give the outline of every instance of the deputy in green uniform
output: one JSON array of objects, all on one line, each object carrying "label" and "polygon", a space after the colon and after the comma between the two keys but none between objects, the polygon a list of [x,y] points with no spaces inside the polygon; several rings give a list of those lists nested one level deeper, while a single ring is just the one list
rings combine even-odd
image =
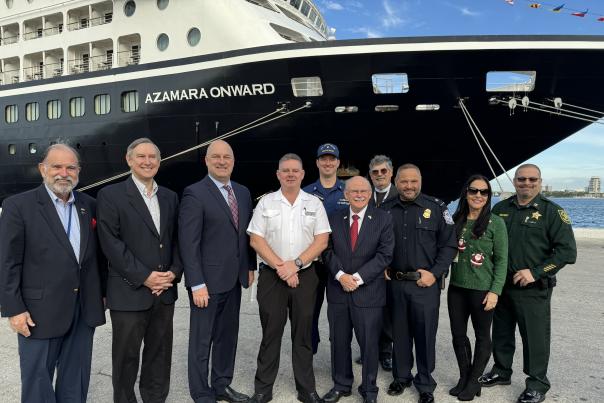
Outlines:
[{"label": "deputy in green uniform", "polygon": [[512,364],[515,348],[515,329],[518,324],[523,346],[523,372],[528,375],[525,390],[518,398],[517,403],[537,403],[545,400],[545,395],[550,388],[547,372],[550,353],[551,313],[551,300],[553,288],[556,284],[556,273],[566,265],[576,261],[576,245],[569,217],[562,208],[540,194],[542,181],[539,167],[532,164],[523,164],[516,170],[514,180],[516,195],[500,202],[491,211],[505,220],[508,232],[509,244],[508,274],[505,285],[495,311],[492,332],[494,365],[492,370],[478,378],[483,387],[511,384]]}]

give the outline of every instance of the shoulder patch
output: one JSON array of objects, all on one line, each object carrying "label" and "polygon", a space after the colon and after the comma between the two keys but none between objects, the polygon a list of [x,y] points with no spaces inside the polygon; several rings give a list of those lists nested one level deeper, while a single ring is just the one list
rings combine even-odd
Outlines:
[{"label": "shoulder patch", "polygon": [[559,209],[557,210],[561,220],[565,223],[570,225],[571,224],[571,220],[569,216],[565,210],[563,209]]},{"label": "shoulder patch", "polygon": [[448,225],[454,225],[454,222],[448,210],[448,209],[445,208],[443,211],[443,217],[445,221]]}]

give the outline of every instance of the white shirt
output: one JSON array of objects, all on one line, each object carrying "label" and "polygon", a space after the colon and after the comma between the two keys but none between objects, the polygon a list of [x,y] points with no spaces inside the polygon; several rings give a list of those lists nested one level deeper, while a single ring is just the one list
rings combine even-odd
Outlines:
[{"label": "white shirt", "polygon": [[[263,196],[254,210],[253,216],[247,229],[247,233],[260,236],[266,240],[272,251],[284,261],[296,259],[312,244],[316,235],[331,232],[326,212],[321,201],[316,197],[301,190],[293,204],[288,201],[280,190]],[[310,267],[311,261],[302,268]]]},{"label": "white shirt", "polygon": [[[367,209],[367,206],[357,213],[353,212],[351,208],[349,210],[349,224],[351,228],[354,221],[353,216],[355,214],[359,217],[357,221],[358,221],[358,230],[357,234],[360,233],[361,226]],[[357,272],[352,275],[355,279],[359,285],[365,284],[358,272]],[[341,270],[336,274],[335,279],[338,281],[343,274],[347,274]]]},{"label": "white shirt", "polygon": [[160,234],[160,209],[158,200],[157,195],[158,187],[157,183],[153,181],[152,193],[148,197],[145,185],[133,175],[132,176],[133,181],[141,194],[144,201],[151,215],[154,224],[157,230],[158,234]]}]

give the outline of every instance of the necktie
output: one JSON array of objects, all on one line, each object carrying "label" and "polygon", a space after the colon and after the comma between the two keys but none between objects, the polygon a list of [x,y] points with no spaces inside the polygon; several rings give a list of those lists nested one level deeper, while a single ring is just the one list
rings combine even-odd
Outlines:
[{"label": "necktie", "polygon": [[350,228],[350,232],[351,244],[352,250],[354,251],[356,244],[358,236],[358,222],[359,216],[355,214],[355,215],[352,216],[353,220],[353,222]]},{"label": "necktie", "polygon": [[232,187],[228,185],[224,185],[223,187],[227,192],[228,196],[227,196],[229,208],[230,208],[231,214],[236,228],[238,229],[238,209],[237,202],[234,195]]}]

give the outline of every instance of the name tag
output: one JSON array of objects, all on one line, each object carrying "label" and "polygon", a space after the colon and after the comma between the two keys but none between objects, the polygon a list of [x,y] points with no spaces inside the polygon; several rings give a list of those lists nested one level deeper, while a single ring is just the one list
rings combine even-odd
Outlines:
[{"label": "name tag", "polygon": [[312,211],[310,211],[304,210],[304,215],[307,216],[314,217],[316,216],[316,212]]}]

